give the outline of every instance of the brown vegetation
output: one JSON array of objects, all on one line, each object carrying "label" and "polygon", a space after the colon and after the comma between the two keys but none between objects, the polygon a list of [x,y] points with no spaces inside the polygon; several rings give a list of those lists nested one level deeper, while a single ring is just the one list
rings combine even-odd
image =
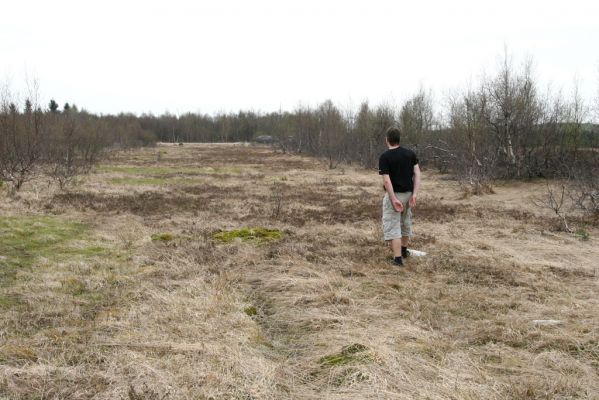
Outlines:
[{"label": "brown vegetation", "polygon": [[[464,197],[459,183],[425,170],[422,193],[415,215],[414,247],[429,253],[426,257],[408,259],[405,269],[390,266],[380,227],[381,183],[377,173],[341,166],[333,169],[312,158],[280,154],[262,146],[186,144],[120,152],[68,193],[36,193],[35,182],[25,183],[19,197],[4,197],[0,205],[0,398],[94,399],[320,399],[419,398],[442,399],[590,399],[599,397],[598,229],[577,216],[569,221],[573,230],[585,228],[588,239],[556,229],[560,223],[551,211],[531,206],[531,198],[544,192],[543,182],[497,184],[492,195]],[[219,240],[219,233],[258,227],[277,234],[272,240]],[[554,325],[535,325],[534,320],[558,320]]]}]

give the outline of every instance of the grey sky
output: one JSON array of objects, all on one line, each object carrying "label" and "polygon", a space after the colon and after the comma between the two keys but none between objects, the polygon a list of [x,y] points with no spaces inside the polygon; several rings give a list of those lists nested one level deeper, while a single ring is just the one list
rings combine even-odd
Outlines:
[{"label": "grey sky", "polygon": [[8,2],[2,5],[3,21],[0,27],[0,74],[16,89],[22,86],[25,74],[39,78],[43,99],[55,98],[59,103],[73,102],[93,112],[112,113],[123,111],[154,113],[196,111],[211,113],[219,111],[292,109],[300,103],[314,105],[328,98],[343,106],[355,106],[361,101],[399,103],[422,85],[433,90],[439,100],[447,90],[463,87],[486,71],[493,72],[506,44],[517,65],[528,56],[533,56],[536,74],[542,86],[549,85],[570,93],[575,76],[580,82],[583,95],[590,101],[599,87],[599,2],[578,0],[561,1],[507,0],[490,2],[464,0],[442,1],[285,1],[267,0],[183,1],[106,1],[98,2],[55,0]]}]

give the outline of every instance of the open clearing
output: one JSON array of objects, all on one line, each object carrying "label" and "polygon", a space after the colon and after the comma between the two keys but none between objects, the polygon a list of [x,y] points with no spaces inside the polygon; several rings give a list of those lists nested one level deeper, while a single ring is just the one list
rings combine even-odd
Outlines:
[{"label": "open clearing", "polygon": [[[15,199],[2,194],[0,209],[0,398],[14,399],[599,399],[599,228],[577,224],[584,236],[560,232],[552,215],[531,205],[530,197],[543,191],[543,183],[521,182],[497,186],[494,194],[464,199],[458,184],[432,171],[424,171],[422,193],[415,214],[414,248],[428,252],[427,257],[409,259],[404,270],[390,266],[380,227],[381,181],[376,172],[347,167],[328,170],[325,164],[311,158],[281,154],[268,147],[237,145],[162,146],[120,153],[67,193],[46,192],[44,182],[33,182]],[[538,324],[534,320],[556,320],[560,323]]]}]

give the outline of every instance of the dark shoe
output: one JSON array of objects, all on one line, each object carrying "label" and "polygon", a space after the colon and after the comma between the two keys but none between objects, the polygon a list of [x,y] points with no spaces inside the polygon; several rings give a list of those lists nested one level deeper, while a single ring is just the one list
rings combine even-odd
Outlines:
[{"label": "dark shoe", "polygon": [[399,267],[404,266],[402,257],[399,257],[394,259],[390,262],[394,265]]},{"label": "dark shoe", "polygon": [[408,258],[410,256],[410,252],[406,247],[405,251],[403,248],[402,251],[402,258]]}]

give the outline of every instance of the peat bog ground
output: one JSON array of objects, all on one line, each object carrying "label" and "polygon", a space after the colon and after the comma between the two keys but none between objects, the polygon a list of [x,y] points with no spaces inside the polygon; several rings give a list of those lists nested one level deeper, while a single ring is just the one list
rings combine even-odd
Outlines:
[{"label": "peat bog ground", "polygon": [[530,199],[544,190],[543,182],[506,183],[496,186],[494,194],[465,197],[455,180],[425,169],[422,192],[415,214],[413,247],[428,252],[427,257],[411,258],[402,270],[390,265],[380,226],[381,180],[376,171],[346,166],[333,169],[313,158],[283,154],[263,145],[166,145],[118,153],[65,193],[47,189],[45,182],[33,181],[16,197],[0,194],[0,398],[18,399],[599,399],[599,228],[578,219],[583,236],[559,231],[559,223],[549,212],[534,207]]}]

